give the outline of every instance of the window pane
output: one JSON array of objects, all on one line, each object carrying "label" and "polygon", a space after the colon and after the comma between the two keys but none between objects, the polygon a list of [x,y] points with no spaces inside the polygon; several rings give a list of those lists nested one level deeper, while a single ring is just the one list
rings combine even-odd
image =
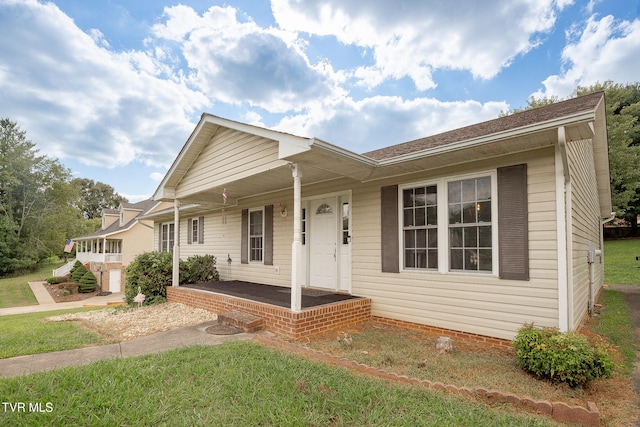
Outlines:
[{"label": "window pane", "polygon": [[453,228],[451,229],[450,230],[450,246],[453,248],[460,248],[463,246],[462,243],[462,229],[460,228]]},{"label": "window pane", "polygon": [[418,229],[420,230],[416,230],[416,248],[426,248],[427,246],[426,238],[427,230],[425,229]]},{"label": "window pane", "polygon": [[457,204],[449,204],[449,224],[458,224],[462,222],[461,214],[462,212],[462,206],[463,205],[455,203]]},{"label": "window pane", "polygon": [[438,267],[438,253],[437,249],[432,249],[428,250],[428,268],[432,268],[437,269]]},{"label": "window pane", "polygon": [[413,250],[405,250],[405,267],[408,268],[415,268],[415,251]]},{"label": "window pane", "polygon": [[405,209],[404,212],[404,226],[412,226],[414,225],[413,216],[413,209]]},{"label": "window pane", "polygon": [[464,239],[464,247],[471,248],[476,248],[478,243],[477,240],[477,231],[476,227],[466,227],[463,229]]},{"label": "window pane", "polygon": [[461,270],[463,267],[463,251],[460,249],[453,249],[449,252],[451,253],[450,260],[450,268],[453,270]]},{"label": "window pane", "polygon": [[415,231],[413,230],[405,230],[404,234],[405,238],[405,244],[404,242],[405,248],[415,248]]},{"label": "window pane", "polygon": [[476,182],[475,178],[474,180],[468,180],[462,181],[462,202],[476,201]]},{"label": "window pane", "polygon": [[426,213],[424,208],[416,208],[415,211],[415,224],[413,225],[420,226],[424,226],[426,223]]},{"label": "window pane", "polygon": [[478,214],[478,222],[491,222],[491,203],[490,201],[486,201],[484,202],[478,202],[478,208],[477,206]]},{"label": "window pane", "polygon": [[437,204],[437,186],[430,186],[426,188],[426,204],[430,206],[433,206]]},{"label": "window pane", "polygon": [[407,190],[403,190],[403,207],[413,207],[413,190],[411,189],[405,189]]},{"label": "window pane", "polygon": [[438,236],[437,229],[429,229],[428,232],[428,247],[430,248],[434,248],[434,249],[438,247],[437,243],[438,241]]},{"label": "window pane", "polygon": [[427,225],[433,225],[433,226],[437,225],[437,207],[433,206],[429,206],[431,207],[427,207],[427,222],[426,220]]},{"label": "window pane", "polygon": [[460,180],[455,182],[450,182],[448,185],[448,199],[449,203],[457,203],[461,202],[461,184]]},{"label": "window pane", "polygon": [[479,252],[479,270],[484,271],[491,271],[492,269],[492,253],[491,249],[480,249]]},{"label": "window pane", "polygon": [[489,226],[485,226],[481,227],[478,227],[478,228],[479,242],[478,240],[479,247],[490,248],[492,247],[492,228]]},{"label": "window pane", "polygon": [[427,268],[427,251],[423,249],[416,251],[416,267],[419,268]]},{"label": "window pane", "polygon": [[477,270],[478,268],[478,253],[476,249],[471,250],[469,249],[465,249],[464,252],[464,269],[467,270]]},{"label": "window pane", "polygon": [[471,203],[465,203],[463,206],[463,220],[462,222],[466,224],[472,223],[476,223],[476,211],[477,207],[475,202]]},{"label": "window pane", "polygon": [[491,200],[491,181],[490,177],[485,177],[477,179],[477,194],[478,200]]},{"label": "window pane", "polygon": [[424,206],[425,204],[426,199],[425,194],[425,188],[423,187],[419,187],[414,189],[414,205],[417,206]]}]

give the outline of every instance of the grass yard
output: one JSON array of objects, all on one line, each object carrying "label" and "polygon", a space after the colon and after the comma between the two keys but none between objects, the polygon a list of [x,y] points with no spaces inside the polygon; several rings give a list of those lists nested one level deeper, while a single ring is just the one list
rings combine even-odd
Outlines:
[{"label": "grass yard", "polygon": [[87,310],[88,309],[65,310],[4,316],[0,316],[0,358],[5,358],[30,354],[37,354],[103,344],[111,342],[103,336],[75,322],[47,322],[43,319],[49,316],[57,315],[71,312]]},{"label": "grass yard", "polygon": [[29,281],[34,281],[45,280],[51,276],[52,270],[60,265],[60,261],[55,263],[48,263],[41,266],[37,271],[22,276],[5,278],[0,279],[0,308],[18,307],[23,306],[37,305],[38,303],[28,284]]},{"label": "grass yard", "polygon": [[636,261],[635,257],[640,255],[640,239],[621,239],[617,240],[609,240],[604,242],[605,276],[605,284],[629,284],[640,285],[640,261]]},{"label": "grass yard", "polygon": [[414,386],[395,384],[352,373],[344,369],[326,365],[249,342],[232,342],[214,347],[191,347],[137,358],[108,360],[85,366],[64,369],[16,378],[0,379],[0,395],[5,402],[25,402],[28,410],[29,404],[39,403],[42,412],[3,412],[3,424],[15,426],[48,425],[80,425],[103,426],[125,425],[208,426],[434,426],[539,426],[556,425],[547,418],[515,413],[515,409],[505,408],[492,409],[447,395]]}]

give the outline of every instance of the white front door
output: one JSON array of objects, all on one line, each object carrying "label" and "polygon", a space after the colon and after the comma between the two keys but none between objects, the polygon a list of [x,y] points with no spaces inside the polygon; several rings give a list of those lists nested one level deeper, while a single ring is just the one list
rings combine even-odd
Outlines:
[{"label": "white front door", "polygon": [[310,228],[310,232],[308,237],[309,251],[309,278],[311,287],[322,288],[336,290],[338,286],[337,269],[338,261],[337,230],[338,216],[340,213],[337,208],[337,201],[336,197],[328,197],[326,198],[311,200],[307,217]]},{"label": "white front door", "polygon": [[121,270],[117,269],[113,269],[115,270],[109,270],[109,290],[112,292],[121,292]]}]

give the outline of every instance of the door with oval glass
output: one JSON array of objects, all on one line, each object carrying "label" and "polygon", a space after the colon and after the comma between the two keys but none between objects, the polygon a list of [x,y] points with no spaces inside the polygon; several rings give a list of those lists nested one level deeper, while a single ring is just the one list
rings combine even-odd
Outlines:
[{"label": "door with oval glass", "polygon": [[310,201],[309,217],[310,222],[309,251],[309,272],[310,286],[312,287],[336,290],[338,285],[337,280],[338,253],[337,238],[337,234],[338,212],[336,208],[337,202],[337,197],[328,197]]}]

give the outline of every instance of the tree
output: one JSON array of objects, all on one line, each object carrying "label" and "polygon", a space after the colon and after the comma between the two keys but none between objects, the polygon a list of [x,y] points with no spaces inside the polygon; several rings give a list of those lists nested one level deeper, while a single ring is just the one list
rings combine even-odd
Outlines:
[{"label": "tree", "polygon": [[71,184],[78,189],[79,193],[78,199],[75,205],[80,211],[83,217],[87,219],[100,218],[102,214],[102,209],[109,208],[116,209],[121,203],[129,201],[126,198],[116,193],[114,188],[101,182],[95,182],[92,180],[84,178],[76,178],[71,181]]},{"label": "tree", "polygon": [[[609,81],[586,87],[579,87],[574,91],[573,96],[579,96],[598,91],[604,91],[606,112],[612,205],[617,217],[627,220],[634,229],[634,235],[637,227],[637,218],[640,213],[640,83],[617,84]],[[554,103],[562,100],[555,96],[539,98],[530,97],[525,108],[517,108],[501,114],[502,116]]]},{"label": "tree", "polygon": [[634,229],[634,235],[637,227],[637,217],[640,213],[640,83],[627,84],[623,85],[608,81],[602,84],[598,83],[589,87],[578,87],[575,95],[581,95],[597,91],[605,91],[607,126],[609,149],[610,177],[612,196],[612,205],[617,217],[627,220]]}]

